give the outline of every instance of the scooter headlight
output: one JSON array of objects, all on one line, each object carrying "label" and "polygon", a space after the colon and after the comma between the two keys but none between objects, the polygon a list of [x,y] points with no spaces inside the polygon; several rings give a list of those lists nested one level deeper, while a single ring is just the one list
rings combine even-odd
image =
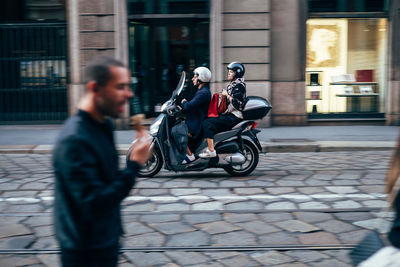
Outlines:
[{"label": "scooter headlight", "polygon": [[150,126],[149,131],[150,135],[156,135],[159,129],[161,123],[164,116],[160,114],[156,119]]},{"label": "scooter headlight", "polygon": [[165,111],[166,108],[170,102],[170,100],[167,101],[161,106],[160,111],[161,112]]}]

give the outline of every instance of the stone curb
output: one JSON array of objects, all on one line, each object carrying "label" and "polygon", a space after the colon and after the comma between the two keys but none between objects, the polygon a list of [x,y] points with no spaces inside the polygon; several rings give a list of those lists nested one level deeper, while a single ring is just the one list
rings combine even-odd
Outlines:
[{"label": "stone curb", "polygon": [[[316,142],[294,142],[290,143],[268,142],[260,142],[262,147],[262,152],[267,153],[283,153],[306,152],[324,152],[347,151],[372,151],[393,150],[397,142],[385,141],[318,141]],[[53,145],[2,145],[0,148],[0,154],[52,154]],[[117,147],[120,155],[126,154],[131,144],[118,144]]]},{"label": "stone curb", "polygon": [[261,142],[262,147],[264,152],[269,153],[282,153],[305,152],[323,152],[346,151],[372,151],[393,150],[396,145],[396,142],[386,141],[318,141],[314,142],[301,142],[285,143]]}]

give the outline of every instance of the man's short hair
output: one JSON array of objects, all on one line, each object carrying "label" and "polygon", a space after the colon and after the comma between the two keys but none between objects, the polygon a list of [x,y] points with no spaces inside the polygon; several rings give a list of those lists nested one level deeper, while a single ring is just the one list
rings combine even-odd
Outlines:
[{"label": "man's short hair", "polygon": [[89,82],[90,81],[95,81],[99,86],[103,86],[107,84],[107,83],[111,78],[111,74],[110,67],[114,66],[121,67],[126,67],[122,62],[113,58],[104,56],[94,58],[92,61],[91,60],[85,68],[84,75],[85,79],[85,83]]}]

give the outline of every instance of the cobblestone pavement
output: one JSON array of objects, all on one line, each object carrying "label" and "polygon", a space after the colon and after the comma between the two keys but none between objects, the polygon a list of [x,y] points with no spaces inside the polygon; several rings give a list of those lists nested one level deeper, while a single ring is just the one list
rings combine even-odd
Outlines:
[{"label": "cobblestone pavement", "polygon": [[[261,155],[258,167],[249,177],[231,177],[222,170],[214,169],[203,172],[177,173],[162,171],[155,178],[140,178],[135,188],[123,204],[123,214],[126,233],[123,243],[123,252],[120,258],[120,266],[293,266],[351,266],[348,256],[349,249],[380,221],[380,209],[385,206],[384,179],[391,155],[389,151],[358,152],[310,153],[280,153]],[[28,154],[0,154],[0,266],[58,266],[57,244],[53,236],[51,213],[53,197],[53,176],[51,168],[50,155]],[[386,233],[394,216],[391,212],[382,223],[381,234]]]}]

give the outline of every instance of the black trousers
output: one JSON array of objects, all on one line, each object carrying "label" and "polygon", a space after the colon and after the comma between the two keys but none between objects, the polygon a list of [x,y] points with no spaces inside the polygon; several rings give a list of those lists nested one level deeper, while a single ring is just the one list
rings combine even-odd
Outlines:
[{"label": "black trousers", "polygon": [[119,246],[110,247],[98,249],[85,249],[81,250],[71,249],[61,249],[61,263],[63,267],[117,267],[118,263]]},{"label": "black trousers", "polygon": [[199,136],[195,138],[191,137],[188,137],[188,146],[191,152],[194,152],[196,149],[201,143],[201,142],[203,139],[202,135]]},{"label": "black trousers", "polygon": [[234,115],[230,113],[226,114],[222,114],[217,117],[210,117],[203,121],[203,127],[204,137],[213,139],[215,135],[216,134],[220,132],[231,130],[235,125],[241,121],[242,120],[238,118]]}]

